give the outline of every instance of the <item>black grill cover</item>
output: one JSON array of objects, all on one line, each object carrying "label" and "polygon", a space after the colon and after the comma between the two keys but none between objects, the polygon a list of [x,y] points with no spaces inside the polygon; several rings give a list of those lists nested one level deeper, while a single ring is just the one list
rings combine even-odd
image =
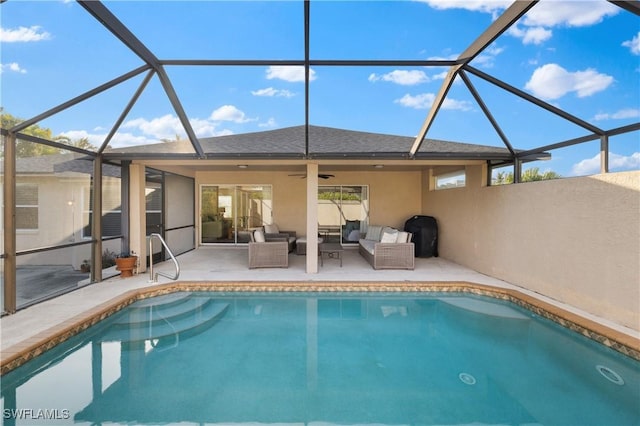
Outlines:
[{"label": "black grill cover", "polygon": [[411,233],[413,236],[412,241],[415,246],[415,257],[438,257],[438,250],[437,246],[438,242],[438,235],[437,222],[435,218],[430,216],[415,215],[405,222],[404,230]]}]

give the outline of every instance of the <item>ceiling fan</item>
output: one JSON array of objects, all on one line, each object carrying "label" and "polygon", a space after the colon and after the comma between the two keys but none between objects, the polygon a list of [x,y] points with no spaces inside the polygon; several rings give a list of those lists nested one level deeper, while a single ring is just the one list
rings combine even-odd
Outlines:
[{"label": "ceiling fan", "polygon": [[[332,174],[327,174],[319,173],[318,176],[318,178],[324,179],[328,179],[334,177],[336,177]],[[306,173],[300,173],[296,174],[289,174],[289,176],[298,176],[304,179],[308,176],[307,175]]]}]

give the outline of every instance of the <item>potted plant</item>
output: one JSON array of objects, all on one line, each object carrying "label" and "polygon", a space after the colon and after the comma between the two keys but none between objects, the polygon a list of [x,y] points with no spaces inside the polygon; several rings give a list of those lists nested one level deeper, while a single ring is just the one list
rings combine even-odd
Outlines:
[{"label": "potted plant", "polygon": [[131,277],[136,266],[138,257],[134,253],[124,252],[119,255],[115,258],[116,266],[116,270],[121,271],[121,278]]},{"label": "potted plant", "polygon": [[85,259],[80,266],[80,269],[82,273],[89,273],[90,271],[90,263],[88,259]]}]

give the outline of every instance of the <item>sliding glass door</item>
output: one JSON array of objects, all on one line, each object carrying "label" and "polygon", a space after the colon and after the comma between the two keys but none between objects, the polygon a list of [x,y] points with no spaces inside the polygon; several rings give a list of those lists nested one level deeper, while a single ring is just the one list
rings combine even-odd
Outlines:
[{"label": "sliding glass door", "polygon": [[236,244],[249,242],[249,235],[252,230],[270,223],[272,219],[272,189],[270,185],[202,185],[200,192],[201,244],[216,243]]},{"label": "sliding glass door", "polygon": [[350,185],[338,185],[334,186],[318,186],[318,218],[319,232],[326,241],[344,244],[356,244],[360,238],[360,234],[365,232],[368,224],[369,212],[368,186]]}]

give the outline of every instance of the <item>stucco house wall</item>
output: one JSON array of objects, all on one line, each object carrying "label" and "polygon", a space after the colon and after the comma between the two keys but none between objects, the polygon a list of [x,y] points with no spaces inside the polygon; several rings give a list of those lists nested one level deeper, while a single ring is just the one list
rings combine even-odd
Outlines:
[{"label": "stucco house wall", "polygon": [[[341,171],[332,173],[336,176],[327,180],[320,180],[319,185],[369,185],[370,223],[387,225],[402,228],[406,219],[421,212],[421,172],[379,171],[366,172]],[[306,235],[306,179],[289,176],[290,172],[280,172],[244,171],[242,172],[197,172],[196,177],[196,215],[200,210],[200,185],[207,184],[268,184],[273,186],[273,222],[278,224],[280,228],[295,231],[300,235]]]},{"label": "stucco house wall", "polygon": [[[482,167],[467,166],[466,187],[453,189],[424,192],[423,213],[437,218],[439,226],[439,251],[441,256],[494,277],[505,280],[637,330],[640,330],[640,171],[626,172],[491,187],[483,186]],[[423,177],[424,188],[428,187],[429,177],[427,173]]]}]

